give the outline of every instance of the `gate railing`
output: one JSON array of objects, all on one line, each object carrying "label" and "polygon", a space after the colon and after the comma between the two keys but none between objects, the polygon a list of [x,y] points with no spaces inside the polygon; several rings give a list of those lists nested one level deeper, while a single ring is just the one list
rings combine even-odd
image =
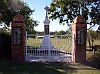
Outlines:
[{"label": "gate railing", "polygon": [[[37,61],[37,62],[40,62],[41,61],[41,62],[46,62],[47,61],[47,62],[71,62],[71,58],[72,56],[70,54],[67,54],[65,52],[57,52],[57,51],[51,54],[51,55],[48,55],[48,53],[46,52],[45,51],[47,51],[47,50],[44,50],[44,52],[41,53],[41,51],[40,50],[34,49],[34,50],[33,49],[27,49],[27,51],[26,51],[26,61],[35,62]],[[49,51],[49,50],[48,50]],[[51,51],[52,51],[52,50]]]},{"label": "gate railing", "polygon": [[[71,53],[71,47],[72,49],[71,45],[72,47],[72,42],[71,35],[51,35],[51,41],[54,47],[55,48],[59,49],[64,50],[69,53]],[[27,39],[27,46],[30,47],[34,48],[35,49],[39,48],[41,44],[43,37],[44,36],[39,36],[33,35],[35,36],[29,36],[28,34]]]},{"label": "gate railing", "polygon": [[[70,62],[71,60],[71,52],[72,40],[71,42],[72,38],[71,40],[71,35],[51,35],[51,41],[53,45],[55,50],[51,49],[47,50],[47,49],[39,49],[43,39],[43,36],[37,36],[33,35],[35,36],[29,35],[27,35],[27,40],[26,38],[27,43],[26,48],[26,61],[40,61],[44,62],[42,61],[55,62]],[[40,51],[42,50],[42,52]],[[49,54],[50,52],[50,56]]]}]

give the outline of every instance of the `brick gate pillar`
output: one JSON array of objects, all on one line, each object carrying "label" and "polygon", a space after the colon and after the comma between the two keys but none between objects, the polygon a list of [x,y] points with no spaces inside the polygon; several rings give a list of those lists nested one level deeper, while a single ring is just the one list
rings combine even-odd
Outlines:
[{"label": "brick gate pillar", "polygon": [[75,63],[84,63],[86,60],[86,44],[87,30],[87,26],[85,22],[83,17],[81,16],[77,16],[74,21],[72,25],[72,62]]},{"label": "brick gate pillar", "polygon": [[12,33],[11,40],[12,40],[11,43],[12,47],[11,45],[12,49],[12,61],[17,62],[24,62],[25,60],[25,52],[26,40],[25,42],[26,38],[26,37],[25,33],[26,34],[25,30],[25,26],[24,19],[22,15],[17,15],[15,16],[14,16],[11,27],[12,28],[11,35]]}]

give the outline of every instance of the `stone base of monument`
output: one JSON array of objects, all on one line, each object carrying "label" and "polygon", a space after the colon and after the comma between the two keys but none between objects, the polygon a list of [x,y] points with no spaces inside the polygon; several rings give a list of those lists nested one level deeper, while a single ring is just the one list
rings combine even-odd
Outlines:
[{"label": "stone base of monument", "polygon": [[54,47],[52,44],[51,40],[50,39],[50,35],[44,35],[43,40],[40,46],[40,49],[53,49]]},{"label": "stone base of monument", "polygon": [[41,49],[43,50],[39,49],[28,49],[28,51],[26,61],[33,62],[71,62],[71,55],[70,54],[66,54],[66,53],[57,49],[52,49],[46,50],[48,49]]}]

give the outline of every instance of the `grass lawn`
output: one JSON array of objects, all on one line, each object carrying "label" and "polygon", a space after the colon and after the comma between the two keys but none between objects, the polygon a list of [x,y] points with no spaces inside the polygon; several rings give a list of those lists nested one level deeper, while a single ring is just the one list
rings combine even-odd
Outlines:
[{"label": "grass lawn", "polygon": [[98,70],[94,68],[80,64],[74,64],[60,63],[22,63],[24,64],[19,63],[15,63],[0,61],[0,74],[100,74],[100,70]]},{"label": "grass lawn", "polygon": [[[71,48],[72,44],[71,38],[64,38],[66,39],[58,38],[51,38],[52,44],[53,44],[55,48],[62,49],[63,49],[68,52],[71,52]],[[35,48],[39,48],[40,44],[41,44],[42,40],[41,38],[35,38],[37,39],[32,38],[28,38],[27,43],[28,46],[31,46]],[[94,55],[93,52],[94,51],[86,51],[87,57],[88,58],[89,58]],[[94,43],[94,45],[100,45],[100,40],[95,40]],[[88,44],[87,42],[87,46],[90,46]],[[100,51],[100,50],[99,49],[99,51]],[[97,50],[97,52],[98,52],[98,51]]]},{"label": "grass lawn", "polygon": [[[62,49],[68,52],[71,52],[72,42],[71,38],[70,37],[68,38],[63,39],[61,38],[51,38],[52,43],[55,48]],[[32,38],[28,38],[27,41],[27,45],[30,46],[34,47],[35,48],[39,48],[40,44],[41,44],[42,40],[41,38],[34,38],[36,39]],[[94,45],[100,45],[100,40],[95,40],[94,43]],[[88,42],[87,41],[87,46],[89,46]]]},{"label": "grass lawn", "polygon": [[[12,63],[14,64],[10,63],[9,63],[4,62],[0,63],[0,74],[100,74],[100,69],[92,68],[92,67],[80,64],[75,64],[59,63],[54,63],[56,64],[52,63],[53,64],[47,63],[27,63],[21,64],[17,63],[17,64]],[[55,47],[56,48],[62,48],[66,50],[67,51],[71,52],[71,40],[69,39],[58,39],[55,38],[51,39],[53,44]],[[30,46],[35,47],[33,48],[38,48],[40,45],[42,41],[42,39],[35,39],[29,38],[27,41],[27,45]],[[89,57],[93,56],[93,51],[88,51],[86,52],[87,54],[87,58],[91,58]],[[98,44],[96,45],[100,44],[100,40],[96,40],[94,43],[95,45]]]},{"label": "grass lawn", "polygon": [[[51,38],[52,43],[55,48],[62,49],[68,52],[71,52],[71,38],[66,39],[56,38]],[[32,38],[28,38],[27,43],[28,46],[31,46],[35,48],[39,48],[40,45],[42,41],[42,39],[38,38],[36,39]]]}]

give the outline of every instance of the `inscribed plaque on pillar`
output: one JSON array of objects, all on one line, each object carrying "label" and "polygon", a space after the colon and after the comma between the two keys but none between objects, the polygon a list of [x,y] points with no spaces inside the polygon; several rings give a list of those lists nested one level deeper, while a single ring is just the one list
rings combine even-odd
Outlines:
[{"label": "inscribed plaque on pillar", "polygon": [[13,40],[12,41],[14,45],[20,45],[21,43],[21,28],[14,28],[13,31]]},{"label": "inscribed plaque on pillar", "polygon": [[78,45],[81,45],[85,43],[85,39],[84,36],[85,32],[84,29],[77,29],[77,41]]}]

